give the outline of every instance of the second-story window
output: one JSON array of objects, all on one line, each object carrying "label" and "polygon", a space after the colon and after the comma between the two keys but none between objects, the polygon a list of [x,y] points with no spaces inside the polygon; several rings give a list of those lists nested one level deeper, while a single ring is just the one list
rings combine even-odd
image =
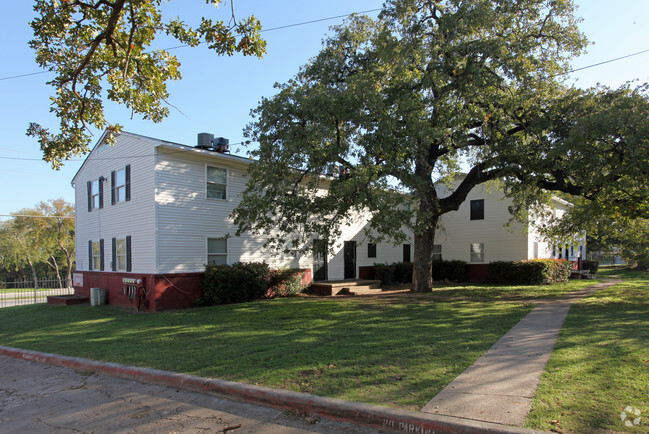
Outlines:
[{"label": "second-story window", "polygon": [[208,166],[207,169],[207,197],[210,198],[222,199],[226,199],[227,183],[227,171],[226,169]]},{"label": "second-story window", "polygon": [[111,202],[113,205],[119,202],[130,201],[130,165],[128,165],[123,169],[111,172]]},{"label": "second-story window", "polygon": [[102,177],[93,181],[87,181],[87,189],[88,211],[91,211],[95,209],[99,209],[103,208],[103,182],[106,179]]},{"label": "second-story window", "polygon": [[484,220],[484,199],[480,199],[478,200],[470,200],[470,220]]}]

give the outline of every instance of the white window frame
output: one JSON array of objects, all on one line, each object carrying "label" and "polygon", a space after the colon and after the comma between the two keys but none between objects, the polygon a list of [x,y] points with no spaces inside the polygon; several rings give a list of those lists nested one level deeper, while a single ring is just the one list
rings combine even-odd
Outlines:
[{"label": "white window frame", "polygon": [[100,207],[100,182],[97,178],[96,180],[91,181],[91,201],[92,209],[99,209]]},{"label": "white window frame", "polygon": [[[205,165],[205,178],[206,194],[206,198],[210,199],[219,200],[227,200],[229,196],[228,187],[229,169],[217,166]],[[225,171],[225,184],[213,182],[210,182],[209,177],[209,169],[216,169]],[[223,192],[224,196],[223,198],[215,197],[210,197],[209,188],[210,184],[215,185],[224,186]]]},{"label": "white window frame", "polygon": [[435,244],[433,245],[432,254],[432,259],[435,261],[440,261],[443,259],[442,254],[442,245],[440,244]]},{"label": "white window frame", "polygon": [[485,263],[485,252],[484,243],[470,243],[470,263]]},{"label": "white window frame", "polygon": [[100,242],[99,240],[97,241],[92,241],[92,265],[91,269],[94,271],[99,271],[101,268],[101,259]]},{"label": "white window frame", "polygon": [[[224,257],[223,264],[228,264],[228,257],[229,245],[227,237],[209,237],[206,241],[206,259],[207,259],[206,263],[209,265],[215,265],[214,263],[210,261],[210,257],[216,257],[214,256]],[[210,240],[221,240],[225,241],[225,252],[210,252]],[[215,264],[220,265],[222,264]]]},{"label": "white window frame", "polygon": [[[115,203],[124,202],[126,201],[126,168],[115,171]],[[120,184],[120,173],[122,178]]]},{"label": "white window frame", "polygon": [[[116,247],[116,251],[115,256],[116,260],[115,269],[118,271],[126,271],[127,267],[127,249],[126,238],[117,238],[115,243]],[[123,248],[123,252],[120,252],[120,243]]]}]

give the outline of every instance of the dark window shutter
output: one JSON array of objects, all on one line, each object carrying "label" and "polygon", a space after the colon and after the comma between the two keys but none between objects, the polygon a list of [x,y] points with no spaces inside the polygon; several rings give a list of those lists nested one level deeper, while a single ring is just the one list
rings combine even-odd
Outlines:
[{"label": "dark window shutter", "polygon": [[131,198],[131,179],[130,172],[131,166],[129,163],[125,168],[125,200],[130,202]]},{"label": "dark window shutter", "polygon": [[126,271],[131,273],[132,269],[131,250],[131,236],[127,236],[126,239]]},{"label": "dark window shutter", "polygon": [[376,244],[374,243],[368,243],[368,258],[376,258]]},{"label": "dark window shutter", "polygon": [[117,266],[116,262],[117,262],[116,242],[116,238],[112,238],[112,266],[111,264],[112,271],[117,271]]},{"label": "dark window shutter", "polygon": [[98,185],[99,183],[99,207],[100,209],[103,208],[104,204],[103,198],[104,200],[103,189],[104,179],[102,176],[99,180]]},{"label": "dark window shutter", "polygon": [[111,205],[115,205],[116,201],[116,184],[115,186],[116,180],[116,176],[115,171],[111,171]]},{"label": "dark window shutter", "polygon": [[87,192],[88,206],[88,210],[89,212],[92,211],[92,183],[91,181],[87,181]]},{"label": "dark window shutter", "polygon": [[104,239],[100,239],[100,245],[99,243],[100,253],[100,271],[104,271],[105,267],[104,266]]},{"label": "dark window shutter", "polygon": [[88,266],[88,270],[92,271],[93,267],[93,257],[92,252],[93,254],[92,247],[92,241],[91,239],[88,243],[88,258],[89,262]]}]

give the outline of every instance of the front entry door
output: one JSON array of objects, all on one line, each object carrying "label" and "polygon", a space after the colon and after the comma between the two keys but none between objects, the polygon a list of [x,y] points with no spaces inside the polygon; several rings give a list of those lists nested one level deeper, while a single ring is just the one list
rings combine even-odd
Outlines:
[{"label": "front entry door", "polygon": [[356,241],[344,241],[344,279],[356,279]]},{"label": "front entry door", "polygon": [[327,244],[326,240],[314,239],[313,242],[313,281],[322,281],[328,279],[327,258]]}]

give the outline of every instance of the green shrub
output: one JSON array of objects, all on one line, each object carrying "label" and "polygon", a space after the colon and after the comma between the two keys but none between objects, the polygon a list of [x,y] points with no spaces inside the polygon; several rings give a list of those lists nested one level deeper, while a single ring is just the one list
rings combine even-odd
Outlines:
[{"label": "green shrub", "polygon": [[464,282],[468,280],[466,262],[459,260],[437,260],[433,262],[432,275],[434,281],[440,281],[445,280],[457,282]]},{"label": "green shrub", "polygon": [[227,265],[207,265],[202,284],[203,296],[199,303],[205,305],[234,303],[253,300],[263,297],[267,291],[270,279],[270,270],[267,264],[263,263],[236,263],[231,266]]},{"label": "green shrub", "polygon": [[303,271],[298,268],[291,268],[289,269],[275,270],[271,271],[271,275],[268,289],[265,294],[267,298],[273,298],[279,296],[288,296],[296,294],[303,291],[305,287],[302,282],[303,276]]},{"label": "green shrub", "polygon": [[394,271],[394,280],[399,283],[412,283],[413,266],[413,262],[399,262],[392,264]]},{"label": "green shrub", "polygon": [[410,262],[396,262],[391,264],[374,264],[373,271],[374,279],[381,280],[382,283],[387,285],[397,283],[412,283],[413,264]]},{"label": "green shrub", "polygon": [[382,283],[387,285],[395,283],[394,276],[394,267],[386,264],[380,264],[374,263],[374,278],[381,281]]},{"label": "green shrub", "polygon": [[599,266],[599,262],[598,261],[588,260],[583,260],[581,263],[582,269],[587,270],[588,270],[590,274],[596,274],[598,270]]},{"label": "green shrub", "polygon": [[552,259],[531,259],[533,260],[515,261],[499,261],[488,263],[488,279],[490,282],[506,284],[523,284],[527,285],[559,283],[568,281],[572,270],[572,265],[571,261]]}]

